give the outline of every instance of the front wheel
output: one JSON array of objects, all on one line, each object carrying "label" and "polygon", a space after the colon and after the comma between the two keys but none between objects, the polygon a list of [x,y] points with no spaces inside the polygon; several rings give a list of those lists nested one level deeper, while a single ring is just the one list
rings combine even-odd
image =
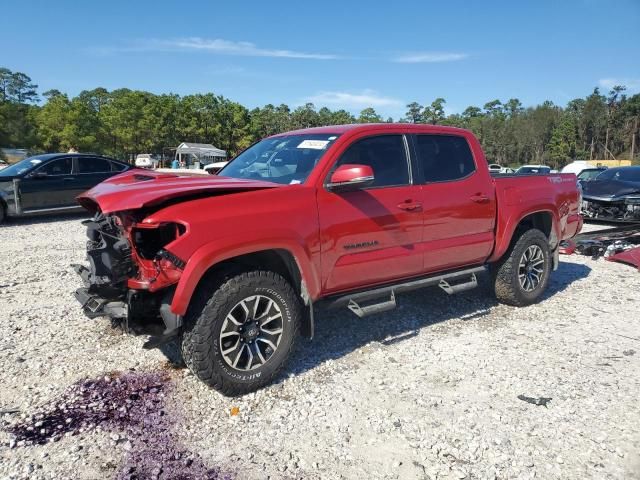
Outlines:
[{"label": "front wheel", "polygon": [[547,238],[541,230],[531,229],[523,233],[510,248],[501,260],[492,267],[492,275],[496,297],[503,303],[515,306],[525,306],[536,302],[543,293],[547,286],[551,269],[551,257]]},{"label": "front wheel", "polygon": [[185,328],[182,338],[182,352],[185,363],[198,378],[223,394],[232,396],[251,392],[272,382],[284,365],[293,347],[299,329],[301,313],[300,301],[287,281],[277,273],[266,271],[251,271],[234,275],[230,274],[202,286],[185,319]]}]

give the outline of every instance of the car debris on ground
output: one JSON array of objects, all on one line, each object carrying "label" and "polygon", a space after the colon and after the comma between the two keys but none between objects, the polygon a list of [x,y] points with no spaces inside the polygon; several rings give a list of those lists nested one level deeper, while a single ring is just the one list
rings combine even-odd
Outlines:
[{"label": "car debris on ground", "polygon": [[602,257],[609,261],[618,262],[637,267],[640,271],[640,223],[580,234],[570,240],[561,242],[560,254],[570,255],[574,253],[589,256],[594,260]]},{"label": "car debris on ground", "polygon": [[546,409],[548,403],[551,402],[552,398],[548,397],[530,397],[522,394],[517,396],[517,398],[528,403],[539,406],[544,406]]}]

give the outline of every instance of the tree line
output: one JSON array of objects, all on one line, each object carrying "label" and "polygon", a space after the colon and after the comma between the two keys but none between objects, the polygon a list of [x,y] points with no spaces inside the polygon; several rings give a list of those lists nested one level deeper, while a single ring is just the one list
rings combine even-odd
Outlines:
[{"label": "tree line", "polygon": [[[170,149],[182,142],[211,143],[233,155],[262,137],[290,130],[316,126],[350,123],[393,122],[392,118],[383,119],[371,106],[356,116],[345,110],[317,109],[311,102],[293,109],[284,104],[250,109],[225,97],[211,93],[180,96],[175,94],[154,94],[144,91],[125,89],[109,91],[103,88],[83,91],[73,98],[58,90],[48,90],[39,95],[38,88],[27,74],[0,67],[0,147],[26,148],[33,152],[79,151],[100,153],[127,160],[138,152],[171,155]],[[640,93],[629,97],[624,86],[615,86],[606,95],[597,88],[588,96],[571,100],[564,108],[548,101],[534,107],[524,107],[519,99],[493,100],[480,107],[471,105],[459,114],[445,114],[446,99],[438,98],[426,106],[416,102],[408,104],[406,115],[396,121],[456,126],[472,130],[479,137],[489,162],[514,166],[527,163],[543,163],[558,168],[575,159],[638,158],[638,131],[640,120]]]}]

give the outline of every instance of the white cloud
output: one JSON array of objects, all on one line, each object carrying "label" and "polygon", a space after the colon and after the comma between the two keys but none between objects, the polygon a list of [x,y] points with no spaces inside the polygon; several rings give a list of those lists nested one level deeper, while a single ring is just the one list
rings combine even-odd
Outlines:
[{"label": "white cloud", "polygon": [[626,86],[628,90],[640,90],[640,79],[624,78],[604,78],[599,80],[599,85],[604,88],[611,89],[615,86],[619,85]]},{"label": "white cloud", "polygon": [[449,62],[462,60],[468,57],[468,54],[463,53],[441,52],[416,52],[414,53],[409,53],[401,55],[393,60],[396,62],[401,63],[430,63]]},{"label": "white cloud", "polygon": [[395,98],[383,96],[373,90],[367,89],[359,93],[355,93],[332,91],[323,91],[306,98],[304,102],[310,102],[322,106],[329,106],[348,109],[351,108],[377,107],[396,107],[404,105],[404,102]]},{"label": "white cloud", "polygon": [[93,52],[106,54],[121,51],[139,52],[154,51],[194,51],[207,52],[225,55],[262,57],[326,60],[339,59],[337,55],[322,53],[313,53],[283,49],[274,49],[262,48],[250,42],[225,40],[226,39],[209,39],[198,37],[189,38],[159,39],[149,39],[136,42],[130,46],[121,48],[103,47],[91,48]]}]

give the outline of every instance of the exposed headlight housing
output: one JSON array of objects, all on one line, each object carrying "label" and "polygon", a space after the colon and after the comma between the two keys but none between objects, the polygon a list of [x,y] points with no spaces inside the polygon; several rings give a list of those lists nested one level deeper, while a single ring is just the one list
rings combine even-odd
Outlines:
[{"label": "exposed headlight housing", "polygon": [[163,223],[159,224],[136,224],[132,230],[131,237],[136,251],[140,257],[146,260],[153,260],[157,258],[166,246],[185,233],[186,229],[184,225],[177,223]]}]

